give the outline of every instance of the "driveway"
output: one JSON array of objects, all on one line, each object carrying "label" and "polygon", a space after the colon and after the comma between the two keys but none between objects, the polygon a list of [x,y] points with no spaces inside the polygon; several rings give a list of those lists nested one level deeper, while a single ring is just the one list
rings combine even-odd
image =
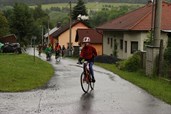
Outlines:
[{"label": "driveway", "polygon": [[[53,56],[52,59],[49,63],[53,65],[55,72],[54,76],[52,78],[46,86],[40,89],[24,92],[10,93],[0,92],[0,114],[171,114],[171,105],[167,104],[160,100],[152,96],[142,89],[134,85],[129,82],[124,80],[115,74],[111,72],[97,66],[94,66],[96,82],[95,85],[95,90],[88,94],[84,94],[81,88],[79,79],[81,74],[82,70],[81,66],[77,65],[75,60],[67,58],[63,58],[60,63],[56,64]],[[33,49],[31,48],[26,51],[30,54],[33,54]],[[40,57],[43,60],[45,60],[45,54]],[[36,56],[38,55],[36,51]]]}]

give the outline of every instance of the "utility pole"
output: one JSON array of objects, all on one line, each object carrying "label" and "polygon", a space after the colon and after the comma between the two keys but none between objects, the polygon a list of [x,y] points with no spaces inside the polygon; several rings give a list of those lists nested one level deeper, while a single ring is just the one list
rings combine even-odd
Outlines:
[{"label": "utility pole", "polygon": [[152,12],[151,25],[151,37],[150,41],[151,43],[149,44],[154,45],[153,42],[154,44],[154,17],[155,5],[155,1],[151,0],[152,4]]},{"label": "utility pole", "polygon": [[34,41],[34,63],[35,61],[35,41],[37,38],[38,37],[34,36],[32,38]]},{"label": "utility pole", "polygon": [[48,15],[48,35],[47,44],[49,44],[49,38],[50,40],[49,33],[49,19],[50,17]]},{"label": "utility pole", "polygon": [[162,72],[163,53],[163,41],[161,37],[161,22],[162,8],[162,0],[156,0],[155,14],[154,29],[154,47],[160,48],[159,49],[158,53],[159,55],[158,60],[157,75],[160,76]]},{"label": "utility pole", "polygon": [[72,52],[71,47],[71,41],[72,37],[71,26],[72,23],[71,12],[72,14],[71,10],[72,12],[71,8],[72,8],[71,4],[71,0],[70,1],[69,3],[70,7],[70,14],[69,19],[70,17],[69,22],[69,26],[70,24],[69,29],[69,55],[70,57],[72,53],[71,50]]},{"label": "utility pole", "polygon": [[43,24],[42,26],[42,47],[43,45]]},{"label": "utility pole", "polygon": [[[153,0],[153,6],[152,10],[156,9],[155,10],[155,12],[152,12],[152,18],[151,31],[153,32],[152,39],[153,37],[153,41],[152,44],[154,45],[148,46],[147,45],[146,61],[146,74],[150,76],[152,76],[154,73],[153,71],[159,70],[160,69],[161,70],[162,66],[161,67],[162,63],[162,62],[155,63],[157,62],[155,61],[162,61],[162,55],[163,57],[162,49],[160,49],[160,45],[162,48],[162,44],[160,44],[161,38],[162,40],[161,35],[161,22],[162,6],[162,0]],[[154,74],[160,75],[161,71],[160,71],[158,72],[154,72],[156,73]],[[159,56],[160,56],[158,60],[156,60],[158,55]],[[154,13],[154,18],[153,16]],[[153,21],[154,19],[154,23]],[[154,26],[154,30],[153,28]]]},{"label": "utility pole", "polygon": [[156,0],[155,4],[156,2],[155,13],[154,28],[154,46],[159,47],[160,46],[160,42],[161,38],[160,39],[161,31],[161,21],[162,7],[162,0]]}]

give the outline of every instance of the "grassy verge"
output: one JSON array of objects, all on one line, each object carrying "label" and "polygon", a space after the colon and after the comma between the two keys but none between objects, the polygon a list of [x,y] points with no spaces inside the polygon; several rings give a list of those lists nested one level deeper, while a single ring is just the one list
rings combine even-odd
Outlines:
[{"label": "grassy verge", "polygon": [[97,65],[110,71],[115,72],[113,73],[117,74],[124,79],[129,81],[134,84],[142,88],[154,96],[170,104],[171,104],[171,83],[168,82],[156,77],[155,78],[151,78],[146,76],[145,75],[144,73],[140,71],[136,72],[130,72],[122,71],[116,68],[117,67],[113,64],[96,63],[96,65]]},{"label": "grassy verge", "polygon": [[53,67],[49,64],[43,61],[38,58],[35,59],[35,63],[33,57],[33,56],[28,55],[24,54],[16,55],[18,54],[0,54],[0,91],[13,92],[21,91],[25,91],[37,88],[42,86],[47,83],[47,82],[51,77],[54,73]]}]

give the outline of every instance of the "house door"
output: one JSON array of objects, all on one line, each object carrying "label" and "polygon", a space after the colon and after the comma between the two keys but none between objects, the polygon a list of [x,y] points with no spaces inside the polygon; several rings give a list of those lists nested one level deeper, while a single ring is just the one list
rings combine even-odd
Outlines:
[{"label": "house door", "polygon": [[137,51],[138,49],[138,42],[136,41],[132,41],[131,44],[131,54]]}]

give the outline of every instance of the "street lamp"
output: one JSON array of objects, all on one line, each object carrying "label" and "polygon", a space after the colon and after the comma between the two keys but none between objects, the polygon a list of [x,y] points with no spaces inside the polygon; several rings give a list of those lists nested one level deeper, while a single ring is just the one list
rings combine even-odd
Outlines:
[{"label": "street lamp", "polygon": [[34,36],[32,38],[34,41],[34,62],[35,60],[35,41],[37,38],[38,37]]},{"label": "street lamp", "polygon": [[43,34],[43,28],[44,30],[43,25],[41,25],[42,33],[42,47],[43,45],[43,37],[44,39]]},{"label": "street lamp", "polygon": [[50,17],[48,15],[48,37],[47,44],[49,44],[49,40],[50,38],[49,34],[50,30],[49,25]]}]

